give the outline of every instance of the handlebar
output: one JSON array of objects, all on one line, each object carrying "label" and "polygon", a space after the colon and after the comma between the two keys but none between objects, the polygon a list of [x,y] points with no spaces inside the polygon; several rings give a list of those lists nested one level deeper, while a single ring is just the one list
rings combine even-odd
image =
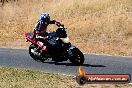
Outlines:
[{"label": "handlebar", "polygon": [[62,23],[59,27],[59,28],[68,29],[66,28],[65,28],[63,24]]}]

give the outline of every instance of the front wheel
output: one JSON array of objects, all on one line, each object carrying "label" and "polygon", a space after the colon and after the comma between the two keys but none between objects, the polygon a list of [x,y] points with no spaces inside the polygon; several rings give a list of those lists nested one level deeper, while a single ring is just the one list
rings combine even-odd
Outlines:
[{"label": "front wheel", "polygon": [[84,62],[84,56],[82,52],[77,48],[75,48],[71,50],[71,52],[70,59],[69,59],[71,63],[73,63],[75,65],[82,65]]}]

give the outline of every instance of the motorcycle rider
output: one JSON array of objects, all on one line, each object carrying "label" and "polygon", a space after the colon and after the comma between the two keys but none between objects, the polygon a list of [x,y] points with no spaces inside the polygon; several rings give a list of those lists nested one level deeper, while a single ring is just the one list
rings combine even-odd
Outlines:
[{"label": "motorcycle rider", "polygon": [[39,46],[43,49],[42,50],[41,52],[45,50],[46,50],[46,46],[44,44],[44,40],[47,39],[48,35],[47,37],[47,31],[46,33],[47,27],[49,24],[56,24],[59,28],[61,25],[62,24],[58,21],[53,19],[54,20],[51,20],[49,14],[45,12],[43,12],[42,14],[41,12],[40,18],[35,26],[34,31],[34,36],[36,40],[42,40],[42,42],[38,42]]}]

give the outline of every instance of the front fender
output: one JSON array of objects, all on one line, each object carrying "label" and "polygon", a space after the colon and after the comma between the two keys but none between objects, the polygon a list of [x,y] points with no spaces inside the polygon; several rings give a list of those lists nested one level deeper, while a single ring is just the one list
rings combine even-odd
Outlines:
[{"label": "front fender", "polygon": [[77,47],[73,45],[72,44],[69,48],[69,50],[71,50]]},{"label": "front fender", "polygon": [[73,56],[72,51],[72,50],[76,48],[74,45],[71,45],[68,50],[68,54],[71,56]]}]

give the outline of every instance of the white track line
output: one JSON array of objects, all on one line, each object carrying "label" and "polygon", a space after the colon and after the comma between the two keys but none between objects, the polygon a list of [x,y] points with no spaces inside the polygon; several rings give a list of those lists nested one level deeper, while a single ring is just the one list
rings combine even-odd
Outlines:
[{"label": "white track line", "polygon": [[60,75],[72,77],[76,77],[77,76],[73,75],[62,74]]},{"label": "white track line", "polygon": [[131,85],[132,85],[132,83],[128,83]]},{"label": "white track line", "polygon": [[85,54],[93,55],[97,55],[100,56],[98,55],[103,56],[110,56],[121,57],[132,58],[132,56],[128,56],[116,55],[104,54],[92,53],[82,53]]}]

